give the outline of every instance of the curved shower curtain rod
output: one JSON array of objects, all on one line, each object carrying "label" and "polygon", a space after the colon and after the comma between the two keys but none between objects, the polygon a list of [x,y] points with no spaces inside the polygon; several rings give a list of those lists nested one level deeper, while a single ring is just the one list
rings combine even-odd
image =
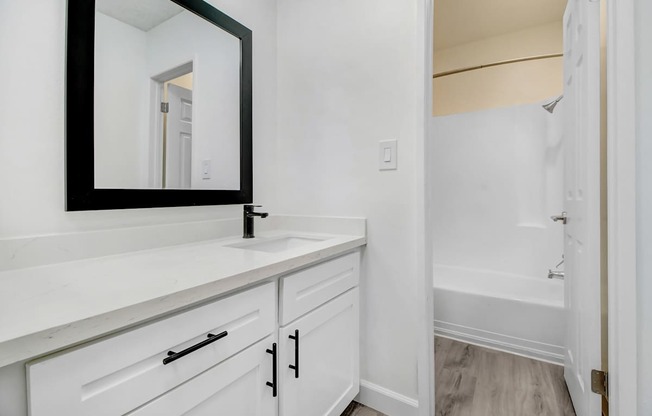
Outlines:
[{"label": "curved shower curtain rod", "polygon": [[453,70],[445,71],[433,74],[433,78],[437,78],[441,77],[475,70],[497,66],[508,64],[545,59],[563,57],[563,53],[559,53],[555,54],[539,55],[529,57],[519,58],[495,62],[493,63],[479,65],[457,69]]}]

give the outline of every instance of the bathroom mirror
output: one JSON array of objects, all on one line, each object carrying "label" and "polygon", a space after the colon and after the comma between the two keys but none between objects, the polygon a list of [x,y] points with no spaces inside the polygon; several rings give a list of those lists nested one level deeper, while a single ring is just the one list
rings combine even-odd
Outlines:
[{"label": "bathroom mirror", "polygon": [[68,0],[66,91],[66,207],[67,211],[247,203],[252,201],[252,32],[244,26],[202,0]]}]

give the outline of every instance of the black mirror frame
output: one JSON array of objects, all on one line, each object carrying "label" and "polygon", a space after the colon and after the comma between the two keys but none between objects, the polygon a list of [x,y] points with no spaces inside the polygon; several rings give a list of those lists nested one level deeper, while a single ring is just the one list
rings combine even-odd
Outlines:
[{"label": "black mirror frame", "polygon": [[94,47],[95,25],[95,0],[68,0],[67,23],[65,132],[66,142],[66,211],[75,211],[188,206],[240,204],[251,203],[253,198],[252,107],[252,31],[202,0],[170,0],[229,33],[240,39],[241,51],[240,90],[240,190],[124,189],[95,189],[94,184]]}]

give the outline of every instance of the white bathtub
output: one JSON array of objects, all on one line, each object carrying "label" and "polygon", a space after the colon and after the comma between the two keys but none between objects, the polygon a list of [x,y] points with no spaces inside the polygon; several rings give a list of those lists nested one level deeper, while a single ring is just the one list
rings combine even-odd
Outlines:
[{"label": "white bathtub", "polygon": [[563,281],[529,277],[481,270],[439,265],[434,265],[434,325],[436,334],[474,344],[518,354],[537,359],[559,364],[563,364],[564,326],[564,316]]}]

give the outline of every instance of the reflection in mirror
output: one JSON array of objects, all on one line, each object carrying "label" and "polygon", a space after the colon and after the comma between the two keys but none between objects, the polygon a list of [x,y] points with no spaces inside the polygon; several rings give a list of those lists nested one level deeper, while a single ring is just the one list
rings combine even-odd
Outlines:
[{"label": "reflection in mirror", "polygon": [[97,0],[95,14],[94,152],[95,188],[130,189],[205,189],[240,190],[240,86],[241,52],[239,39],[169,0]]},{"label": "reflection in mirror", "polygon": [[[162,170],[161,179],[163,188],[177,188],[186,189],[191,188],[192,146],[192,72],[177,77],[163,83],[164,108],[161,112],[163,118],[162,141]],[[153,171],[154,176],[159,170],[157,165]]]}]

